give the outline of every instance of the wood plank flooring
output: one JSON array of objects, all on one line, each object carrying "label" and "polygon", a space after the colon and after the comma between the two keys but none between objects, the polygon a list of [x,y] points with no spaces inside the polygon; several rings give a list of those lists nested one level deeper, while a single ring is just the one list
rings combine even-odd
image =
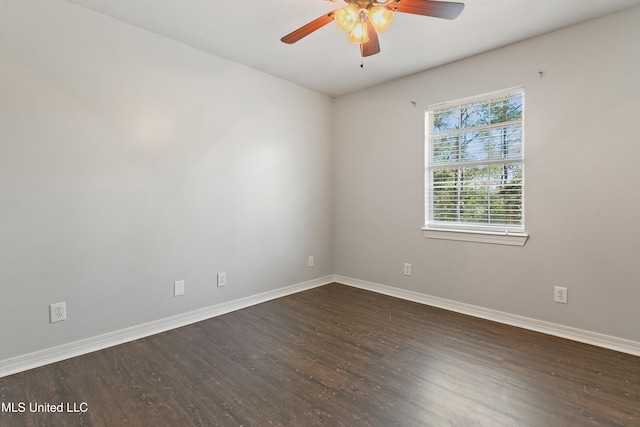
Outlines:
[{"label": "wood plank flooring", "polygon": [[[434,308],[337,284],[332,284],[244,309],[182,328],[0,379],[1,426],[455,426],[545,426],[640,426],[640,358]],[[30,411],[47,403],[54,406],[63,403],[65,412]]]}]

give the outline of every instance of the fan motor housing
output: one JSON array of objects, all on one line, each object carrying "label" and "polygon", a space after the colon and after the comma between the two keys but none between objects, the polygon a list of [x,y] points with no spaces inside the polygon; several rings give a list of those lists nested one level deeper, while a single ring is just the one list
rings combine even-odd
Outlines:
[{"label": "fan motor housing", "polygon": [[372,0],[345,0],[346,3],[357,6],[360,10],[368,10],[374,5],[374,1]]}]

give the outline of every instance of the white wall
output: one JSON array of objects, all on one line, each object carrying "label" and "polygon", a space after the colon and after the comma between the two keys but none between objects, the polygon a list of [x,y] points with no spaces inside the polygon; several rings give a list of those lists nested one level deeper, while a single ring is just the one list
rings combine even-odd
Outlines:
[{"label": "white wall", "polygon": [[[336,104],[336,213],[335,256],[336,274],[639,342],[638,304],[640,300],[640,279],[638,214],[640,210],[640,176],[637,164],[640,154],[637,120],[640,107],[640,64],[640,7],[576,26],[337,99]],[[526,86],[526,228],[531,237],[524,248],[424,239],[420,229],[424,222],[424,106],[520,85]],[[553,303],[553,285],[569,287],[569,305]],[[413,276],[403,276],[403,261],[413,264]],[[538,78],[538,69],[544,70],[544,78]]]},{"label": "white wall", "polygon": [[[63,1],[3,0],[0,4],[0,285],[0,360],[321,277],[333,273],[332,99],[133,27]],[[66,300],[69,320],[51,325],[48,320],[48,304]],[[186,295],[173,298],[173,280],[186,280]],[[215,274],[225,270],[229,286],[215,288]],[[315,255],[315,267],[307,268],[307,255]]]}]

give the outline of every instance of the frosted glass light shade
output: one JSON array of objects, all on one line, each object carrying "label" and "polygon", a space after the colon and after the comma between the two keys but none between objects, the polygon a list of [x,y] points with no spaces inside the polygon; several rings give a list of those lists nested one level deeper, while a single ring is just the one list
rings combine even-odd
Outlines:
[{"label": "frosted glass light shade", "polygon": [[336,11],[334,16],[334,20],[337,26],[343,31],[347,32],[351,32],[355,26],[358,21],[360,13],[358,7],[352,4]]},{"label": "frosted glass light shade", "polygon": [[394,15],[392,11],[385,7],[381,6],[375,6],[370,9],[368,17],[373,26],[378,34],[386,30],[390,25]]},{"label": "frosted glass light shade", "polygon": [[369,39],[366,22],[362,21],[356,22],[356,24],[351,32],[350,32],[348,40],[353,43],[362,44],[360,43],[365,43],[369,41]]}]

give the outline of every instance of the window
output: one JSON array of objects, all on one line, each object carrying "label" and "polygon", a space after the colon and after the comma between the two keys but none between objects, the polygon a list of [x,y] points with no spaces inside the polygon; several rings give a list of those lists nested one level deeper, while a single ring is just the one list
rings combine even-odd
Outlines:
[{"label": "window", "polygon": [[423,229],[426,237],[508,244],[523,246],[528,236],[524,233],[524,134],[524,92],[522,87],[463,100],[427,107],[426,114],[426,224]]}]

